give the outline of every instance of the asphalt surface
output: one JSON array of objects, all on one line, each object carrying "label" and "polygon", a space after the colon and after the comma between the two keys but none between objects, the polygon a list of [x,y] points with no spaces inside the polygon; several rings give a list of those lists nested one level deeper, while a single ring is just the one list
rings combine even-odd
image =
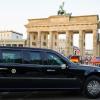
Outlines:
[{"label": "asphalt surface", "polygon": [[[88,99],[82,95],[78,92],[72,92],[68,93],[64,92],[57,92],[59,91],[54,92],[50,92],[46,91],[48,92],[13,92],[7,93],[9,92],[4,92],[0,93],[0,100],[90,100],[92,99]],[[97,99],[100,100],[100,98]]]}]

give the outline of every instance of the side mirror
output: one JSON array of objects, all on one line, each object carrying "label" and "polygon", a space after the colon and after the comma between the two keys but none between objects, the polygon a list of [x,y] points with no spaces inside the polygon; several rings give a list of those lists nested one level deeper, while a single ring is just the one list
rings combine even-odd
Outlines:
[{"label": "side mirror", "polygon": [[65,69],[69,67],[65,65],[67,64],[62,64],[61,67],[61,69]]}]

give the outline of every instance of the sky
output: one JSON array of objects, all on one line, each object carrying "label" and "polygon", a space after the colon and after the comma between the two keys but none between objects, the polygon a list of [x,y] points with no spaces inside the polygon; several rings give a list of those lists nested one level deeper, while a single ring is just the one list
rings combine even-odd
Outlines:
[{"label": "sky", "polygon": [[[64,11],[65,9],[67,13],[72,13],[72,16],[87,15],[99,15],[100,17],[100,0],[0,0],[0,31],[9,30],[13,30],[17,32],[25,34],[24,35],[25,38],[26,36],[26,28],[23,26],[25,25],[29,22],[28,21],[27,19],[42,18],[46,18],[52,15],[57,15],[57,10],[58,12],[59,7],[62,3],[63,1],[65,2]],[[92,43],[88,42],[89,41],[93,42],[92,41],[92,36],[88,35],[85,37],[90,40],[87,41],[86,49],[92,49]],[[77,41],[74,43],[76,46],[80,44],[78,44],[78,38]],[[75,40],[78,36],[74,36]]]}]

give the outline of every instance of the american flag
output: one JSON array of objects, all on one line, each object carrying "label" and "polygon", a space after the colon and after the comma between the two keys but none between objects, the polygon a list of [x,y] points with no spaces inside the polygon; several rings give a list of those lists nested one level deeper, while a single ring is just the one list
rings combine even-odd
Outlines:
[{"label": "american flag", "polygon": [[100,64],[100,57],[94,57],[91,59],[91,63],[98,64]]}]

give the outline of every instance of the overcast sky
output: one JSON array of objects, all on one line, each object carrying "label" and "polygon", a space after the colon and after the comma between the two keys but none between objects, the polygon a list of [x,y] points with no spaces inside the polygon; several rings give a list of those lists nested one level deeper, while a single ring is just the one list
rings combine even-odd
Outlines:
[{"label": "overcast sky", "polygon": [[[64,8],[68,13],[72,13],[72,16],[87,15],[98,15],[96,14],[100,15],[100,0],[0,0],[0,30],[13,30],[21,33],[26,34],[26,30],[24,26],[26,23],[27,25],[27,19],[34,18],[32,19],[37,18],[41,18],[41,17],[43,18],[48,17],[52,15],[56,15],[59,8],[59,4],[60,6],[62,2],[65,1],[65,5]],[[87,49],[90,48],[87,44]],[[76,45],[78,45],[77,43],[76,41]],[[89,38],[88,35],[87,38]]]}]

